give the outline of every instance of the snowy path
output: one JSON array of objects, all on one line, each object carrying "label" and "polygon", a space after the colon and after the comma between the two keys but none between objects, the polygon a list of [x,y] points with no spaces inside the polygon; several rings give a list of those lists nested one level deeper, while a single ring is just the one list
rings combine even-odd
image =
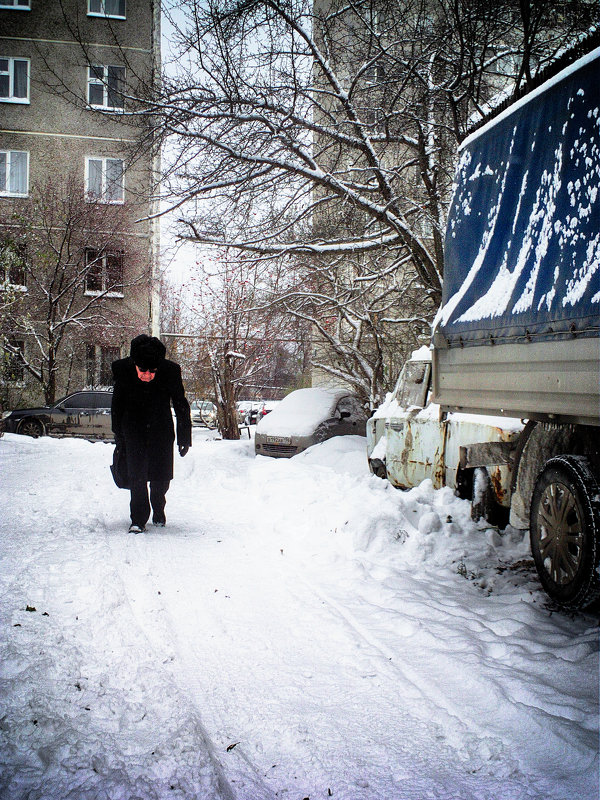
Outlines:
[{"label": "snowy path", "polygon": [[127,495],[110,484],[107,465],[113,448],[76,441],[30,440],[8,435],[0,440],[1,493],[0,648],[0,797],[5,798],[66,798],[248,800],[339,798],[346,800],[561,800],[598,797],[598,626],[593,614],[571,618],[549,611],[530,570],[507,568],[528,555],[520,536],[476,529],[463,502],[425,486],[404,495],[367,475],[359,442],[331,443],[290,462],[253,458],[250,444],[208,441],[196,430],[194,447],[185,460],[176,459],[177,474],[167,500],[168,527],[142,536],[126,535]]}]

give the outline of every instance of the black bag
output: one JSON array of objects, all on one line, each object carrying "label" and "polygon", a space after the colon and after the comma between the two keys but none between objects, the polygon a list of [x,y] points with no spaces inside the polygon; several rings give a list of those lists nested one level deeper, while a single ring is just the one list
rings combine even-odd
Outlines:
[{"label": "black bag", "polygon": [[113,462],[110,468],[115,483],[118,488],[129,489],[129,484],[126,454],[123,444],[116,444],[113,455]]}]

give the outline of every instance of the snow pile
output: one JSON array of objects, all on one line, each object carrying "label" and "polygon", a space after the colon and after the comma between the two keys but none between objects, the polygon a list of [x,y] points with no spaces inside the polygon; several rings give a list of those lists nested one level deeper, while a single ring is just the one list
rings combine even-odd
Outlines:
[{"label": "snow pile", "polygon": [[312,446],[299,454],[295,460],[297,464],[319,467],[326,467],[342,474],[355,475],[364,473],[365,469],[366,449],[365,437],[356,435],[334,437],[321,444]]},{"label": "snow pile", "polygon": [[344,800],[567,800],[598,800],[598,617],[590,613],[570,617],[551,609],[535,578],[525,538],[513,529],[501,534],[471,521],[468,504],[426,482],[405,494],[367,473],[364,437],[333,438],[291,459],[254,458],[252,441],[222,442],[203,429],[194,429],[194,446],[185,459],[176,458],[176,476],[168,495],[167,527],[137,536],[126,534],[128,495],[110,483],[111,445],[5,435],[0,441],[0,559],[0,797],[15,800],[266,800],[334,797]]}]

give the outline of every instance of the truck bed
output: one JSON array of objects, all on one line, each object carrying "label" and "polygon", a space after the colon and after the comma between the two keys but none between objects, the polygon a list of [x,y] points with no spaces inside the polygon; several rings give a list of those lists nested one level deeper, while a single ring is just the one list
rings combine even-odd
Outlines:
[{"label": "truck bed", "polygon": [[594,337],[527,343],[448,348],[433,347],[433,400],[448,410],[482,414],[511,416],[528,419],[596,425],[600,425],[600,339]]},{"label": "truck bed", "polygon": [[433,347],[434,400],[447,409],[600,425],[600,98],[598,91],[600,48],[595,49],[493,119],[462,143],[446,233],[443,300],[434,324]]}]

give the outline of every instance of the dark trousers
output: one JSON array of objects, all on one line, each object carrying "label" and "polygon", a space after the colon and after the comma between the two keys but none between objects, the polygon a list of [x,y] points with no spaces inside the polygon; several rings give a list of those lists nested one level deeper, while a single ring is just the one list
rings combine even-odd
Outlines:
[{"label": "dark trousers", "polygon": [[146,481],[141,481],[137,480],[130,483],[130,489],[131,493],[130,510],[132,524],[138,525],[143,528],[150,517],[150,507],[152,507],[153,516],[153,520],[157,522],[165,520],[165,515],[166,495],[171,481],[150,481],[150,496],[148,496],[148,486]]}]

